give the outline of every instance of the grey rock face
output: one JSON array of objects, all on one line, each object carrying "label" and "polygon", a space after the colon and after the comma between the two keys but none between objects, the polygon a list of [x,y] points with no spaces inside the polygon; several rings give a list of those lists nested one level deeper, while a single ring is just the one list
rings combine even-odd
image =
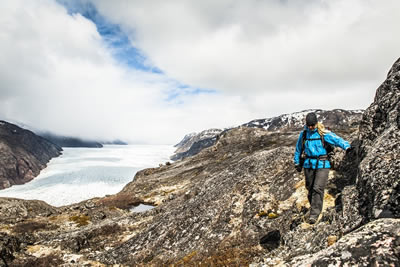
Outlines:
[{"label": "grey rock face", "polygon": [[374,102],[370,106],[364,113],[360,128],[360,136],[361,144],[359,153],[360,161],[358,180],[358,188],[360,192],[360,199],[362,208],[361,213],[365,215],[367,219],[396,216],[400,216],[400,186],[399,182],[400,172],[400,129],[399,125],[400,109],[400,58],[395,63],[389,72],[386,80],[377,90]]},{"label": "grey rock face", "polygon": [[10,198],[0,198],[0,222],[5,223],[3,222],[13,223],[33,218],[38,216],[42,216],[46,217],[53,214],[57,213],[57,209],[51,206],[43,201],[35,200],[25,200]]},{"label": "grey rock face", "polygon": [[332,246],[315,254],[307,254],[296,257],[286,263],[290,266],[375,266],[398,266],[400,259],[400,219],[381,219],[370,222],[359,229],[343,237],[336,243]]},{"label": "grey rock face", "polygon": [[177,147],[174,155],[171,158],[171,160],[177,160],[198,154],[202,149],[209,147],[215,144],[217,140],[219,134],[225,130],[219,129],[208,129],[197,134],[193,133],[186,135],[179,143],[174,146]]},{"label": "grey rock face", "polygon": [[61,148],[27,130],[25,130],[17,126],[0,120],[0,190],[16,184],[22,184],[28,182],[38,175],[40,171],[45,167],[48,161],[52,158],[60,155]]}]

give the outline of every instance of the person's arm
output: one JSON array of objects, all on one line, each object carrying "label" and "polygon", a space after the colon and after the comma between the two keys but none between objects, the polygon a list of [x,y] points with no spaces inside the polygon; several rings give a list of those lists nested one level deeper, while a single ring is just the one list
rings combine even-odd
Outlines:
[{"label": "person's arm", "polygon": [[303,131],[302,131],[299,136],[298,140],[297,141],[294,157],[294,164],[296,165],[300,165],[300,159],[302,147]]},{"label": "person's arm", "polygon": [[324,135],[324,140],[329,143],[337,147],[339,147],[343,149],[343,150],[347,150],[347,149],[351,148],[350,143],[338,136],[334,133],[333,132],[329,132]]}]

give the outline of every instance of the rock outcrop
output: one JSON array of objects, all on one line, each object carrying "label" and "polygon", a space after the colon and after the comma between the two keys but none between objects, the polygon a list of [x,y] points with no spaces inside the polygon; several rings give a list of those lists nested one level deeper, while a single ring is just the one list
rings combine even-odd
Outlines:
[{"label": "rock outcrop", "polygon": [[[299,132],[290,129],[271,131],[256,127],[240,127],[221,133],[214,145],[200,151],[197,155],[157,168],[146,169],[138,172],[133,180],[119,194],[90,200],[56,209],[39,203],[37,208],[22,201],[5,199],[7,210],[0,209],[0,218],[20,215],[24,220],[0,220],[0,235],[1,259],[5,265],[56,265],[75,266],[90,265],[97,266],[119,264],[123,266],[161,266],[165,265],[182,266],[200,265],[209,266],[353,266],[397,266],[400,260],[399,184],[399,137],[399,60],[389,73],[388,78],[378,90],[374,103],[365,111],[360,128],[344,127],[332,128],[334,132],[350,141],[355,149],[348,154],[338,150],[335,155],[335,169],[330,170],[323,211],[316,225],[309,225],[306,221],[309,208],[303,175],[296,172],[292,165],[294,148]],[[141,213],[133,212],[131,208],[140,204],[154,205],[153,209]],[[29,208],[41,211],[29,213]]]},{"label": "rock outcrop", "polygon": [[400,183],[399,179],[400,175],[400,59],[395,62],[395,64],[389,72],[386,80],[377,90],[374,101],[364,114],[360,128],[360,166],[358,180],[358,184],[362,209],[361,213],[365,215],[367,219],[396,216],[400,216]]},{"label": "rock outcrop", "polygon": [[49,160],[60,155],[62,150],[61,148],[27,130],[21,128],[13,124],[8,123],[4,121],[0,121],[0,189],[8,188],[13,185],[22,184],[28,182],[38,175],[40,171],[44,168]]},{"label": "rock outcrop", "polygon": [[193,133],[186,135],[179,143],[174,146],[177,147],[174,155],[170,159],[175,161],[198,154],[202,149],[209,147],[215,144],[219,135],[220,134],[228,129],[223,130],[221,129],[208,129],[197,134]]},{"label": "rock outcrop", "polygon": [[289,265],[294,266],[327,266],[331,265],[348,266],[398,266],[400,258],[400,219],[380,219],[371,222],[352,232],[342,237],[335,245],[330,247],[315,254],[311,254],[300,256],[289,261]]}]

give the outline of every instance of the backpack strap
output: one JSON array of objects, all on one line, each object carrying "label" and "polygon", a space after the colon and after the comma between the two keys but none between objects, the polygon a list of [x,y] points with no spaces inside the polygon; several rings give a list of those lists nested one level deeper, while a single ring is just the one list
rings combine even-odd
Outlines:
[{"label": "backpack strap", "polygon": [[[304,151],[305,147],[305,143],[308,139],[308,141],[312,141],[321,140],[323,148],[327,149],[327,146],[325,141],[324,138],[323,134],[321,135],[318,131],[318,133],[320,136],[320,138],[308,138],[306,137],[307,131],[308,130],[304,130],[303,132],[302,141],[302,148],[300,152],[300,156]],[[306,156],[309,158],[312,158],[310,157]],[[325,156],[324,154],[323,156]]]},{"label": "backpack strap", "polygon": [[305,130],[303,131],[302,142],[302,147],[300,152],[300,156],[304,151],[305,147],[305,143],[306,139],[307,130]]},{"label": "backpack strap", "polygon": [[[305,142],[308,140],[313,141],[317,140],[321,140],[323,146],[327,151],[327,143],[325,142],[323,134],[321,135],[318,131],[318,133],[320,136],[320,138],[306,138],[307,133],[307,129],[303,131],[302,142],[302,147],[300,153],[300,158],[303,153],[304,153],[305,147]],[[317,160],[316,165],[317,166],[319,165],[319,161],[323,161],[323,168],[325,168],[326,162],[326,161],[330,161],[330,157],[329,154],[325,154],[317,157],[310,157],[307,155],[305,155],[306,158],[311,159],[315,159]]]},{"label": "backpack strap", "polygon": [[320,134],[323,147],[326,149],[326,144],[324,139],[324,135],[322,134]]}]

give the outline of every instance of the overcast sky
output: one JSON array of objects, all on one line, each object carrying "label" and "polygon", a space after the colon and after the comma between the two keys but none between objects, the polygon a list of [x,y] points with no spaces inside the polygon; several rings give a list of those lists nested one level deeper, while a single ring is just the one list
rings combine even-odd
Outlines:
[{"label": "overcast sky", "polygon": [[234,126],[259,118],[265,118],[312,108],[329,109],[366,109],[373,100],[377,88],[384,80],[391,65],[400,55],[399,15],[400,1],[396,0],[308,0],[248,0],[244,1],[230,0],[145,0],[91,0],[13,0],[0,2],[0,119],[23,123],[42,130],[49,130],[55,133],[97,139],[121,139],[133,143],[176,144],[185,134],[215,127],[220,128]]}]

